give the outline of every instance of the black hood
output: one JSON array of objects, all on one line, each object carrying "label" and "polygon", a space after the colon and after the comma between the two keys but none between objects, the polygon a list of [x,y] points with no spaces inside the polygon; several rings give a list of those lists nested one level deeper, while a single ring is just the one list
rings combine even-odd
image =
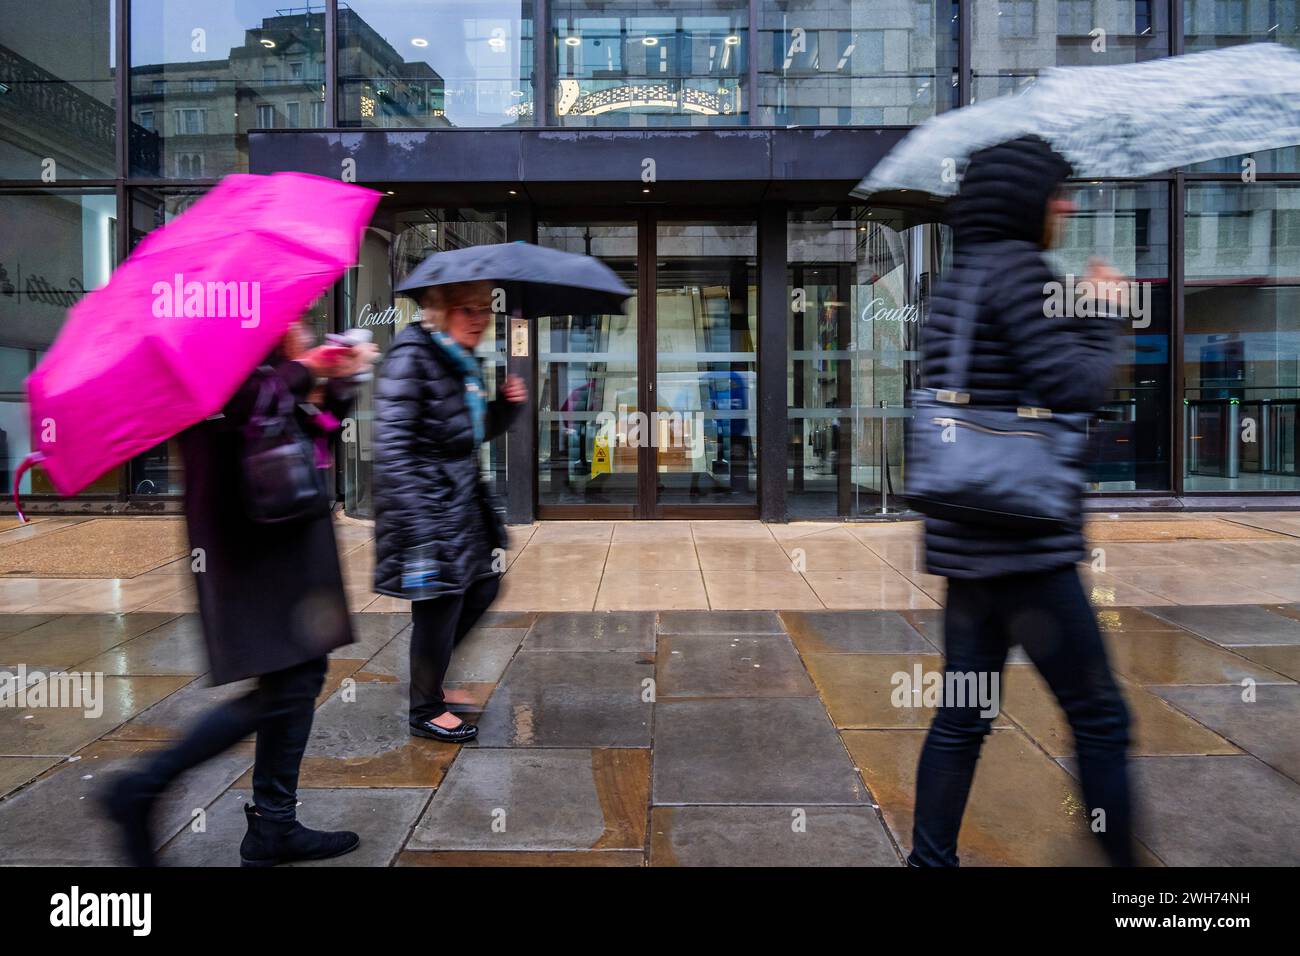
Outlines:
[{"label": "black hood", "polygon": [[1047,203],[1071,172],[1070,164],[1038,137],[1025,137],[979,151],[971,155],[958,195],[951,201],[948,217],[957,244],[1007,240],[1025,240],[1041,245],[1044,237]]}]

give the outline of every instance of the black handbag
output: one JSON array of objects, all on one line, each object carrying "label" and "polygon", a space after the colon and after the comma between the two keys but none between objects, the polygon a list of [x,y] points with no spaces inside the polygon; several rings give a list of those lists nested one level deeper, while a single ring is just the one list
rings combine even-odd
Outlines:
[{"label": "black handbag", "polygon": [[293,397],[278,375],[265,365],[255,373],[261,380],[253,414],[244,428],[240,469],[244,504],[250,519],[259,524],[278,524],[312,518],[328,513],[331,503],[326,469],[316,468],[314,444],[301,429],[294,413]]},{"label": "black handbag", "polygon": [[922,514],[956,521],[1021,528],[1045,533],[1071,526],[1079,520],[1085,476],[1085,458],[1090,417],[1087,413],[1060,413],[1038,406],[1029,395],[1018,409],[972,406],[966,389],[968,366],[976,331],[980,293],[992,268],[987,267],[959,298],[958,327],[948,388],[922,388],[912,391],[913,416],[910,421],[905,496],[911,507]]}]

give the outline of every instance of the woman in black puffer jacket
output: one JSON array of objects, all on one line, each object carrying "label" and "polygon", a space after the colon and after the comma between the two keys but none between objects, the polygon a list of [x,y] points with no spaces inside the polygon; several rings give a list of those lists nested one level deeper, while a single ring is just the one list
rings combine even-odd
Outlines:
[{"label": "woman in black puffer jacket", "polygon": [[470,740],[478,730],[448,711],[442,686],[453,648],[495,600],[506,542],[505,527],[481,479],[478,452],[482,443],[505,432],[527,393],[518,376],[508,377],[497,400],[486,403],[480,365],[472,353],[492,316],[489,282],[432,287],[422,292],[423,322],[409,325],[399,333],[388,351],[377,380],[374,477],[375,531],[375,591],[412,601],[410,724],[412,734],[450,742]]},{"label": "woman in black puffer jacket", "polygon": [[[1052,317],[1045,303],[1050,283],[1058,281],[1044,255],[1071,204],[1058,194],[1070,166],[1041,140],[1027,137],[973,154],[949,215],[955,244],[953,267],[936,290],[922,338],[922,379],[928,386],[948,387],[957,337],[976,322],[966,385],[971,405],[1016,408],[1032,395],[1035,405],[1062,412],[1095,410],[1104,400],[1112,374],[1116,320]],[[1113,864],[1132,864],[1130,804],[1126,757],[1129,723],[1126,707],[1110,670],[1096,621],[1074,565],[1085,557],[1081,498],[1072,524],[1049,534],[993,524],[925,518],[926,569],[949,579],[944,620],[946,674],[1000,675],[1009,648],[1020,643],[1050,686],[1073,728],[1089,822]],[[957,837],[980,749],[993,719],[977,705],[958,707],[945,699],[932,724],[919,762],[913,846],[908,862],[922,866],[957,866]],[[1119,280],[1118,273],[1094,262],[1088,280]]]}]

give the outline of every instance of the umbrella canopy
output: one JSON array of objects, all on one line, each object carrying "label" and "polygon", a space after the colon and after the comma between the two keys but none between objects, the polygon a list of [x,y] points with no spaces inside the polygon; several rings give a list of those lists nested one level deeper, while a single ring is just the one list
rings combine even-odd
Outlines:
[{"label": "umbrella canopy", "polygon": [[1119,66],[1045,69],[1027,91],[939,115],[922,124],[899,143],[853,191],[864,198],[886,192],[913,191],[942,198],[956,194],[969,155],[982,149],[1027,135],[1038,135],[1071,163],[1075,175],[1084,178],[1134,177],[1233,155],[1300,144],[1300,51],[1267,42]]},{"label": "umbrella canopy", "polygon": [[507,312],[518,313],[530,318],[545,315],[585,315],[622,313],[624,301],[633,293],[607,265],[592,257],[520,242],[482,245],[434,254],[423,260],[395,289],[418,301],[425,288],[467,282],[486,281],[498,284],[506,290]]},{"label": "umbrella canopy", "polygon": [[24,466],[40,461],[60,495],[73,495],[104,472],[220,410],[255,367],[267,357],[291,323],[355,261],[362,231],[380,198],[377,192],[319,177],[293,173],[228,176],[180,217],[146,237],[103,287],[85,296],[72,310],[56,341],[27,381],[33,452]]}]

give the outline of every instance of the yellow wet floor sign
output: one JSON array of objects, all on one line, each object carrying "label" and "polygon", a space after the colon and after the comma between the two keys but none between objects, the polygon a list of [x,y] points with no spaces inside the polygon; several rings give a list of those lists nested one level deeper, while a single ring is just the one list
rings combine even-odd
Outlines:
[{"label": "yellow wet floor sign", "polygon": [[610,458],[608,437],[599,434],[595,439],[590,474],[592,478],[601,473],[607,474],[612,473]]}]

